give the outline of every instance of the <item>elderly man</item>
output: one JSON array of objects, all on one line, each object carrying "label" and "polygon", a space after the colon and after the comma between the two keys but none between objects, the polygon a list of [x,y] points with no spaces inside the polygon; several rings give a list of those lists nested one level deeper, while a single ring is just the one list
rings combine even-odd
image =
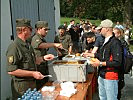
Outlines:
[{"label": "elderly man", "polygon": [[17,36],[13,43],[10,44],[7,51],[6,56],[7,54],[8,74],[12,76],[12,79],[11,84],[13,100],[17,100],[17,98],[21,97],[28,88],[30,88],[32,89],[36,87],[36,81],[35,79],[39,80],[44,78],[44,77],[40,72],[36,71],[36,66],[35,61],[38,64],[42,62],[44,60],[50,60],[54,58],[54,56],[52,55],[48,55],[36,58],[32,47],[27,41],[27,39],[31,37],[31,34],[32,28],[30,24],[30,20],[26,19],[16,19],[16,30]]},{"label": "elderly man", "polygon": [[99,53],[90,53],[82,54],[87,57],[88,56],[94,57],[98,58],[90,62],[91,65],[95,67],[99,66],[99,75],[98,79],[99,89],[99,94],[100,100],[117,100],[118,90],[118,86],[119,74],[120,70],[122,67],[122,49],[120,41],[113,35],[113,31],[112,26],[113,28],[113,22],[111,20],[107,19],[103,21],[102,21],[100,25],[101,29],[101,33],[105,38],[103,45],[100,48]]},{"label": "elderly man", "polygon": [[[48,23],[45,21],[37,21],[35,25],[36,31],[35,35],[32,37],[32,39],[31,44],[34,50],[36,57],[38,57],[43,56],[47,54],[47,48],[53,47],[62,48],[62,45],[59,43],[46,43],[46,40],[44,38],[47,34],[49,29],[48,27]],[[41,64],[37,65],[37,70],[43,74],[44,75],[48,74],[48,65],[46,61],[43,61]],[[37,80],[37,89],[40,89],[48,80],[48,78],[45,78],[41,80]]]}]

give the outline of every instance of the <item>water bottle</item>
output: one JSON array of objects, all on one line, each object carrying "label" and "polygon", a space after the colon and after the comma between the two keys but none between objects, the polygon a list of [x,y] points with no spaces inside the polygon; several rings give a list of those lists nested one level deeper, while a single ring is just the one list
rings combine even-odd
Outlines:
[{"label": "water bottle", "polygon": [[31,91],[31,88],[28,88],[28,91]]},{"label": "water bottle", "polygon": [[39,96],[41,100],[43,99],[41,98],[43,98],[41,93],[40,92]]},{"label": "water bottle", "polygon": [[30,96],[28,95],[26,100],[29,100],[30,98]]},{"label": "water bottle", "polygon": [[34,98],[32,99],[37,100],[37,97],[35,96],[32,97]]},{"label": "water bottle", "polygon": [[26,98],[25,97],[25,95],[22,95],[22,99]]},{"label": "water bottle", "polygon": [[33,91],[37,91],[36,87],[35,89],[34,87]]},{"label": "water bottle", "polygon": [[30,99],[34,99],[32,95]]},{"label": "water bottle", "polygon": [[24,96],[27,96],[28,93],[24,93]]},{"label": "water bottle", "polygon": [[41,99],[38,95],[37,100],[41,100]]}]

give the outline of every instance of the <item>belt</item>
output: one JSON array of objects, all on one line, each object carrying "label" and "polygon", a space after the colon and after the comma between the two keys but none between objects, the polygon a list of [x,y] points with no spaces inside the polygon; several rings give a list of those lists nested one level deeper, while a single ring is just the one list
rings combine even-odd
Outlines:
[{"label": "belt", "polygon": [[29,79],[31,78],[24,78],[26,79],[21,78],[23,79],[18,78],[20,79],[14,78],[12,79],[15,81],[21,82],[24,81],[35,81],[35,79],[33,78]]}]

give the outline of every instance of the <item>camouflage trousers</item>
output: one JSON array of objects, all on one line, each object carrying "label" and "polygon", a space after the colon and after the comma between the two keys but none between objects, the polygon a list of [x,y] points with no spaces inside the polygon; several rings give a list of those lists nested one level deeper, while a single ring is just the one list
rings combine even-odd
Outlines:
[{"label": "camouflage trousers", "polygon": [[20,80],[22,81],[18,80],[20,81],[12,79],[11,83],[12,93],[12,100],[17,100],[17,98],[21,97],[26,91],[27,89],[28,91],[28,87],[29,88],[33,89],[36,88],[36,81],[34,80]]}]

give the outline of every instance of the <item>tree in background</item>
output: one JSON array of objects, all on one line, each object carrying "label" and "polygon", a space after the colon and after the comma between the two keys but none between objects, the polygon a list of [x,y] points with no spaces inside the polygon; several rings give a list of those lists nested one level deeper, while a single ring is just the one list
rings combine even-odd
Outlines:
[{"label": "tree in background", "polygon": [[126,22],[124,23],[128,24],[131,24],[132,20],[133,22],[133,17],[130,16],[133,16],[133,0],[60,0],[61,16],[64,17],[70,17],[83,18],[96,19],[100,19],[102,20],[108,18],[114,21]]}]

